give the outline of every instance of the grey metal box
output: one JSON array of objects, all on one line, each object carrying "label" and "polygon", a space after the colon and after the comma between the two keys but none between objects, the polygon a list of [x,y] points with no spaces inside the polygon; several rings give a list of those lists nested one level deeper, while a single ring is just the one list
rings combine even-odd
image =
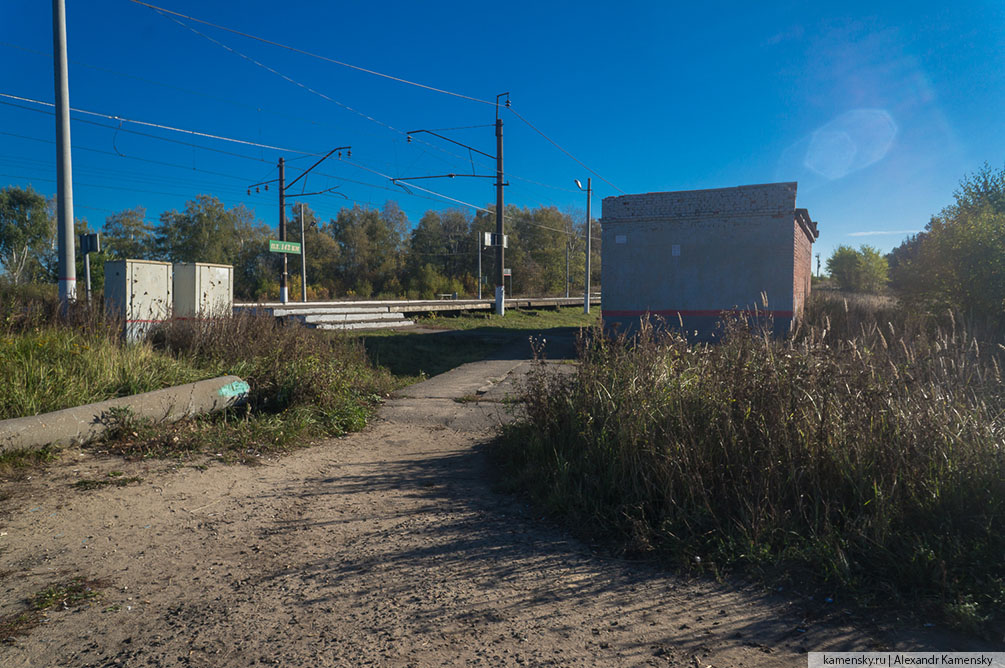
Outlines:
[{"label": "grey metal box", "polygon": [[104,294],[106,311],[124,321],[126,340],[133,341],[141,339],[149,329],[171,317],[172,301],[172,263],[141,260],[120,260],[105,262],[105,281]]},{"label": "grey metal box", "polygon": [[227,265],[204,263],[174,263],[173,288],[174,307],[173,314],[175,318],[198,318],[221,317],[232,314],[233,306],[233,266]]}]

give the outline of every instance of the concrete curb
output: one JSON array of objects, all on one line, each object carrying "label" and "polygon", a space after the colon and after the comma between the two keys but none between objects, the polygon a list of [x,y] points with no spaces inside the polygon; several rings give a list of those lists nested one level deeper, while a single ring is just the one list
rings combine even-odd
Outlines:
[{"label": "concrete curb", "polygon": [[223,376],[216,378],[149,392],[61,410],[41,415],[10,419],[0,421],[0,453],[23,449],[39,449],[47,445],[78,445],[100,438],[108,429],[107,419],[109,411],[116,408],[130,408],[134,416],[158,422],[173,422],[196,414],[218,411],[242,402],[248,397],[249,385],[237,376]]}]

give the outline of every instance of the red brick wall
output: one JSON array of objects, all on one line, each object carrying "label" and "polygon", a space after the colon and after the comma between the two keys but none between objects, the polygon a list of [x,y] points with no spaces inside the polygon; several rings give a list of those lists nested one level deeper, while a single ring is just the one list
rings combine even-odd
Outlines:
[{"label": "red brick wall", "polygon": [[793,226],[794,241],[793,246],[793,307],[794,319],[800,318],[806,301],[810,297],[812,269],[812,243],[797,220],[795,220]]}]

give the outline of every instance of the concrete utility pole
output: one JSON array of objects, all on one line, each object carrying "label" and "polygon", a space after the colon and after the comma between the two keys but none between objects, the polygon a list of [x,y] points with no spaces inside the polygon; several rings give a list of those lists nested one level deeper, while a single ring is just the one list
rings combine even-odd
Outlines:
[{"label": "concrete utility pole", "polygon": [[[280,241],[287,241],[285,201],[285,165],[284,158],[280,157],[278,162],[279,178],[279,233]],[[284,304],[288,303],[288,265],[287,252],[282,253],[282,269],[280,285],[280,302]]]},{"label": "concrete utility pole", "polygon": [[[247,194],[251,195],[251,188],[255,188],[256,194],[262,185],[268,191],[268,184],[278,182],[279,188],[279,241],[287,242],[286,199],[285,192],[332,155],[337,153],[341,160],[341,150],[348,150],[348,157],[351,157],[351,146],[340,146],[331,150],[297,177],[287,184],[285,180],[285,161],[281,156],[278,161],[279,178],[248,185]],[[282,253],[282,268],[280,286],[280,301],[284,304],[289,302],[288,279],[288,259],[285,249]],[[306,282],[305,277],[303,203],[301,203],[301,233],[300,252],[302,260],[302,292],[304,301],[306,301]],[[331,193],[342,196],[348,200],[347,196],[337,191],[338,185],[317,192],[299,193],[298,197]]]},{"label": "concrete utility pole", "polygon": [[304,205],[301,201],[300,206],[300,226],[301,248],[301,284],[302,302],[306,303],[307,299],[306,266],[305,226],[304,217]]},{"label": "concrete utility pole", "polygon": [[[407,134],[407,140],[410,144],[413,134],[427,133],[462,147],[496,161],[496,173],[494,177],[490,174],[461,174],[451,173],[447,174],[391,178],[392,182],[398,185],[408,181],[421,179],[468,177],[477,178],[495,178],[496,196],[496,231],[492,236],[492,244],[496,249],[496,314],[503,315],[505,311],[504,262],[504,246],[505,242],[504,227],[504,201],[503,188],[507,185],[504,180],[503,159],[503,122],[499,115],[499,106],[500,98],[509,96],[509,92],[496,95],[496,120],[495,124],[497,151],[494,156],[428,129],[411,130]],[[505,105],[510,106],[508,98]]]},{"label": "concrete utility pole", "polygon": [[504,248],[503,244],[504,234],[504,196],[503,192],[504,182],[503,157],[503,122],[499,115],[499,96],[497,96],[496,111],[496,128],[497,148],[496,161],[497,165],[496,184],[497,197],[496,208],[496,231],[497,235],[496,248],[497,276],[496,299],[496,314],[503,316],[505,312],[504,257]]},{"label": "concrete utility pole", "polygon": [[[592,221],[591,212],[592,190],[592,178],[587,178],[587,186],[585,190],[587,194],[586,225],[586,244],[584,300],[584,314],[590,314],[591,254]],[[577,178],[575,182],[579,189],[584,190],[581,183]]]},{"label": "concrete utility pole", "polygon": [[57,182],[57,200],[58,286],[59,301],[65,306],[76,299],[76,278],[71,151],[69,93],[64,0],[53,0],[54,77],[56,106]]},{"label": "concrete utility pole", "polygon": [[566,272],[565,295],[566,299],[570,297],[570,245],[571,241],[567,236],[566,243],[566,251],[565,256]]}]

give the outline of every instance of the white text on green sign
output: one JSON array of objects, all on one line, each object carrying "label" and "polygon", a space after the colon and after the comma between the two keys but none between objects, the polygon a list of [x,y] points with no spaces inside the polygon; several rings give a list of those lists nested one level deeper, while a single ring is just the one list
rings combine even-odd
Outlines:
[{"label": "white text on green sign", "polygon": [[298,242],[283,241],[273,240],[269,240],[269,252],[300,254],[301,250],[301,244]]}]

